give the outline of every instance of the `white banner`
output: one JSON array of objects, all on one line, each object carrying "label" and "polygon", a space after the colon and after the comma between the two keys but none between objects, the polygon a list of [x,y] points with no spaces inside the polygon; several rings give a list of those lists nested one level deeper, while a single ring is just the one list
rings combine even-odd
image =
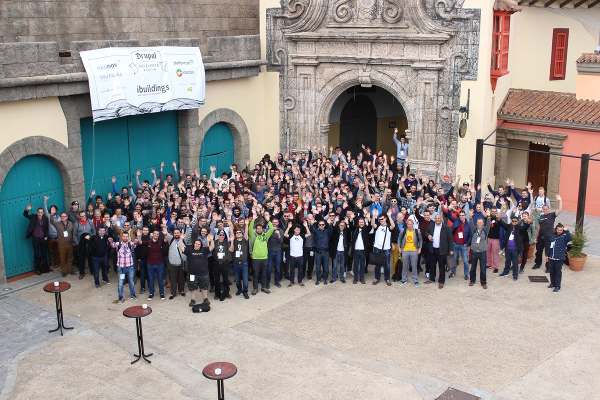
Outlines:
[{"label": "white banner", "polygon": [[98,121],[125,116],[173,110],[199,108],[205,104],[205,72],[199,48],[193,47],[149,47],[147,48],[107,48],[81,52],[80,54],[88,76],[93,117],[94,121]]}]

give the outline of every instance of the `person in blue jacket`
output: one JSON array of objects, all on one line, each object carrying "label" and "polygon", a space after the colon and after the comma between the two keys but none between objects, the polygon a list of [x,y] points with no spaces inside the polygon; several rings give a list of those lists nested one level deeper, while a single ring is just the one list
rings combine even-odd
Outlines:
[{"label": "person in blue jacket", "polygon": [[549,267],[551,283],[547,288],[553,288],[553,292],[557,292],[561,289],[562,271],[562,267],[566,254],[566,249],[567,245],[572,239],[571,233],[569,231],[567,226],[560,223],[558,223],[555,228],[555,232],[550,239],[550,247],[549,252],[546,258]]}]

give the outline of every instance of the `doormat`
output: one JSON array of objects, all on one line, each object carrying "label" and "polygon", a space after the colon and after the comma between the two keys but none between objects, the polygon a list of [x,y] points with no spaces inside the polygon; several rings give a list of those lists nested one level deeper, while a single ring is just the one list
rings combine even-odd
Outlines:
[{"label": "doormat", "polygon": [[531,282],[548,283],[549,281],[547,277],[545,276],[528,276],[528,277],[530,281]]},{"label": "doormat", "polygon": [[479,400],[480,397],[470,394],[453,388],[449,388],[435,400]]}]

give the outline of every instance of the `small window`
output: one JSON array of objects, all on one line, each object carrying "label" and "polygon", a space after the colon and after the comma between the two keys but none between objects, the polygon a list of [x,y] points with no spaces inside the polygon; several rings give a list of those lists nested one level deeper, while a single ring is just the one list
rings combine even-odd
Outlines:
[{"label": "small window", "polygon": [[550,80],[565,80],[566,70],[567,54],[569,30],[567,29],[558,28],[553,30],[552,50],[551,57],[550,76]]}]

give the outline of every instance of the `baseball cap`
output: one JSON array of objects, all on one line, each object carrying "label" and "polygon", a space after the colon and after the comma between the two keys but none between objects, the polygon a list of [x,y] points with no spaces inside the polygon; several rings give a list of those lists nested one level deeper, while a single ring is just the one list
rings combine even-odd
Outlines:
[{"label": "baseball cap", "polygon": [[450,176],[448,175],[444,175],[444,179],[450,179]]},{"label": "baseball cap", "polygon": [[464,181],[463,186],[470,186],[469,182],[465,182]]},{"label": "baseball cap", "polygon": [[71,205],[73,206],[74,205],[79,205],[78,201],[73,201]]}]

